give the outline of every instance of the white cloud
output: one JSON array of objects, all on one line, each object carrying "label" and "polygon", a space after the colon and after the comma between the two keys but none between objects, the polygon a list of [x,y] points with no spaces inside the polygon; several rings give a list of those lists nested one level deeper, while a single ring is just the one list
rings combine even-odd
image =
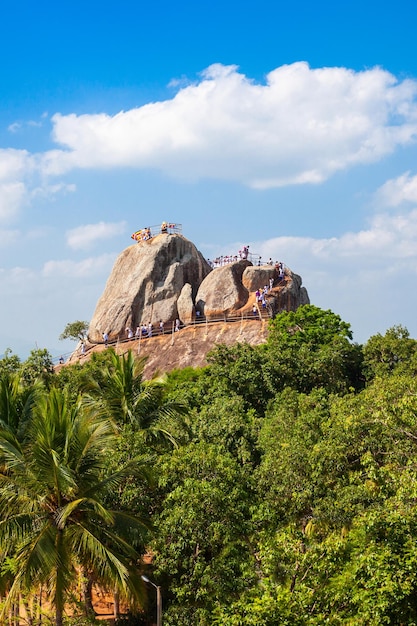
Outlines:
[{"label": "white cloud", "polygon": [[102,222],[80,226],[70,230],[66,234],[67,245],[73,249],[89,249],[96,241],[100,241],[104,239],[109,239],[113,237],[124,233],[126,228],[126,222],[122,221],[117,223],[108,223]]},{"label": "white cloud", "polygon": [[348,232],[339,237],[317,239],[306,237],[280,237],[261,243],[256,243],[251,247],[262,255],[262,259],[272,257],[276,260],[284,260],[293,257],[299,258],[303,257],[308,258],[309,262],[315,266],[330,263],[336,265],[351,263],[356,266],[358,262],[381,267],[390,265],[403,268],[406,263],[410,268],[414,268],[417,258],[417,209],[399,215],[379,214],[372,217],[369,228],[356,232]]},{"label": "white cloud", "polygon": [[12,133],[16,133],[17,132],[21,129],[22,125],[20,122],[14,122],[8,126],[8,131]]},{"label": "white cloud", "polygon": [[68,184],[61,182],[56,184],[48,184],[44,183],[43,186],[37,187],[32,190],[31,195],[32,198],[38,197],[51,198],[60,193],[66,194],[67,193],[72,193],[76,191],[76,184]]},{"label": "white cloud", "polygon": [[53,115],[53,139],[65,149],[46,152],[42,157],[42,166],[45,172],[56,175],[77,168],[104,168],[121,167],[156,168],[173,176],[185,179],[214,178],[238,181],[252,187],[267,188],[287,185],[322,182],[335,172],[354,165],[377,161],[400,146],[414,142],[417,136],[417,82],[410,80],[399,81],[390,73],[378,68],[357,72],[343,68],[312,69],[304,62],[279,67],[267,75],[265,84],[257,84],[238,72],[235,66],[213,65],[203,73],[200,82],[181,88],[171,100],[153,103],[115,115]]},{"label": "white cloud", "polygon": [[397,207],[404,203],[417,203],[417,175],[411,176],[409,171],[396,178],[388,180],[387,182],[378,189],[375,195],[375,203],[388,207]]},{"label": "white cloud", "polygon": [[36,291],[36,281],[34,280],[36,273],[32,270],[26,267],[17,266],[9,269],[0,268],[0,293],[3,297],[11,295],[16,296],[32,290]]},{"label": "white cloud", "polygon": [[[356,165],[377,161],[397,148],[414,142],[417,137],[417,80],[396,80],[394,75],[379,68],[358,72],[344,68],[311,69],[305,62],[279,67],[268,74],[263,84],[257,83],[239,72],[236,66],[212,65],[203,72],[199,80],[193,84],[177,83],[177,93],[169,100],[149,104],[111,116],[104,113],[96,115],[54,114],[52,139],[58,144],[56,149],[33,154],[24,150],[0,149],[0,220],[12,219],[24,204],[36,198],[74,191],[76,186],[60,181],[52,183],[51,179],[76,169],[101,168],[153,168],[180,180],[217,179],[233,181],[255,188],[263,189],[298,184],[319,184],[336,172]],[[414,179],[406,174],[403,180],[391,181],[381,192],[391,203],[416,196]],[[21,121],[8,127],[11,132],[18,130]],[[31,121],[23,124],[37,125],[43,122]]]},{"label": "white cloud", "polygon": [[0,149],[0,181],[9,182],[19,180],[26,173],[33,169],[33,159],[30,154],[30,153],[25,150],[18,150],[9,148],[11,149]]},{"label": "white cloud", "polygon": [[25,205],[29,205],[34,198],[40,197],[52,199],[56,194],[73,192],[77,188],[73,184],[61,182],[50,183],[43,174],[41,165],[43,157],[38,154],[31,155],[27,150],[5,149],[0,149],[0,221],[10,221],[14,219]]},{"label": "white cloud", "polygon": [[0,183],[0,220],[5,221],[13,218],[27,199],[27,191],[25,185],[21,182],[10,182],[6,183]]},{"label": "white cloud", "polygon": [[85,278],[90,279],[102,274],[110,271],[115,259],[115,255],[110,253],[94,257],[87,258],[79,262],[71,260],[51,260],[45,263],[42,272],[42,276],[48,278],[55,278],[66,279],[75,277],[80,278]]}]

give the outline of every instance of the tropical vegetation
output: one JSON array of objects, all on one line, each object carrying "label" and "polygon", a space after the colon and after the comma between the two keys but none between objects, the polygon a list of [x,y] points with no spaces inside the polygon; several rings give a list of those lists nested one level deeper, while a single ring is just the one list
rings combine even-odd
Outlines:
[{"label": "tropical vegetation", "polygon": [[155,594],[140,578],[144,574],[162,588],[165,626],[314,626],[417,625],[417,343],[401,325],[371,337],[363,346],[354,343],[349,325],[332,312],[308,305],[273,319],[265,345],[216,346],[206,368],[178,370],[146,382],[143,375],[144,361],[129,353],[119,356],[110,348],[85,362],[53,370],[48,354],[34,354],[23,364],[9,349],[0,361],[0,559],[1,623],[19,624],[19,611],[29,624],[82,625],[95,621],[93,587],[111,592],[124,624],[154,624]]}]

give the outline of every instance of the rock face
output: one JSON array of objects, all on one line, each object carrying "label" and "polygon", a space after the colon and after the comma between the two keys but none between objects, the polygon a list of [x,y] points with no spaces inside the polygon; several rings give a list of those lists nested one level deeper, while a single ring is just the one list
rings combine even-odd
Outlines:
[{"label": "rock face", "polygon": [[246,268],[243,274],[242,278],[242,282],[244,286],[249,292],[253,292],[258,289],[262,289],[265,285],[269,285],[270,278],[276,280],[278,276],[277,272],[274,267],[270,266],[271,265],[265,266],[256,267],[251,265],[251,266]]},{"label": "rock face", "polygon": [[214,269],[205,279],[198,290],[196,298],[196,308],[200,311],[202,315],[209,319],[218,319],[224,313],[229,314],[236,311],[247,303],[249,296],[249,292],[244,286],[242,282],[242,275],[246,269],[251,263],[246,260],[243,260],[221,267]]},{"label": "rock face", "polygon": [[156,330],[161,319],[167,328],[172,328],[175,320],[180,319],[183,326],[191,325],[195,320],[209,322],[239,317],[242,322],[246,318],[252,318],[252,309],[255,302],[255,291],[267,285],[266,306],[261,308],[262,318],[274,317],[283,310],[296,310],[300,305],[309,303],[307,291],[302,285],[301,277],[286,268],[284,278],[280,281],[276,268],[269,265],[253,266],[250,260],[239,260],[213,270],[194,244],[179,234],[160,234],[147,241],[140,241],[124,250],[117,259],[102,295],[97,304],[88,332],[89,344],[103,343],[103,333],[107,333],[110,342],[127,338],[127,328],[135,332],[137,327],[151,323]]},{"label": "rock face", "polygon": [[182,322],[184,324],[188,324],[192,322],[195,318],[195,309],[193,301],[192,286],[187,282],[183,287],[179,296],[177,303],[178,317]]},{"label": "rock face", "polygon": [[275,288],[267,295],[267,305],[269,316],[273,318],[282,311],[295,311],[300,305],[310,304],[308,293],[305,287],[302,287],[302,278],[287,268],[285,280],[281,287]]},{"label": "rock face", "polygon": [[102,333],[108,333],[110,340],[126,336],[126,327],[135,331],[136,327],[151,322],[156,326],[160,320],[166,323],[174,321],[178,316],[177,302],[184,285],[189,283],[193,299],[203,279],[211,272],[211,268],[202,255],[190,241],[178,234],[161,234],[147,241],[142,241],[127,248],[118,256],[103,293],[97,304],[88,332],[88,338],[91,343],[102,343]]}]

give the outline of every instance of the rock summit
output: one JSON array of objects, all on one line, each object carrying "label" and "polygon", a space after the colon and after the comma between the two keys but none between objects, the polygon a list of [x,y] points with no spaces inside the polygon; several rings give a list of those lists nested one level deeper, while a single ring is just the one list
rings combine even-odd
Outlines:
[{"label": "rock summit", "polygon": [[117,258],[102,295],[98,302],[89,327],[88,338],[90,344],[103,343],[103,333],[107,333],[109,341],[126,338],[128,332],[134,332],[139,327],[151,324],[157,330],[161,320],[168,331],[179,319],[182,326],[192,324],[196,319],[213,321],[231,316],[240,317],[249,316],[255,302],[255,292],[269,285],[265,315],[273,317],[282,310],[294,310],[300,305],[309,303],[308,295],[300,277],[286,267],[284,276],[279,278],[277,269],[270,265],[254,266],[249,259],[241,259],[213,269],[194,244],[181,234],[173,233],[164,233],[129,246]]}]

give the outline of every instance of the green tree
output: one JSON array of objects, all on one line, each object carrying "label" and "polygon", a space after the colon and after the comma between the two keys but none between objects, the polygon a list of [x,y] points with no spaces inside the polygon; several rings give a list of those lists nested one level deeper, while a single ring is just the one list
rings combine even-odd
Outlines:
[{"label": "green tree", "polygon": [[237,343],[233,346],[218,345],[209,353],[208,358],[210,365],[206,374],[206,378],[213,388],[217,388],[217,395],[227,396],[236,394],[242,397],[246,404],[247,408],[252,407],[261,416],[264,412],[268,402],[273,395],[274,389],[268,384],[272,377],[270,362],[266,357],[264,346],[252,346],[248,344]]},{"label": "green tree", "polygon": [[175,450],[164,458],[158,466],[160,485],[166,492],[166,498],[160,515],[156,521],[155,559],[157,576],[168,584],[173,601],[165,613],[165,623],[177,626],[185,626],[189,624],[212,625],[211,614],[215,605],[237,595],[255,576],[255,560],[251,553],[249,534],[251,496],[250,477],[231,455],[213,444],[194,443]]},{"label": "green tree", "polygon": [[362,359],[361,347],[352,343],[352,335],[349,324],[345,322],[336,314],[329,310],[323,310],[312,305],[303,305],[295,311],[281,313],[270,324],[266,352],[272,364],[270,386],[277,391],[287,385],[307,393],[316,387],[323,387],[330,392],[345,393],[351,388],[359,389],[363,384],[361,373]]},{"label": "green tree", "polygon": [[21,361],[18,355],[14,355],[11,349],[7,348],[4,354],[2,359],[0,359],[0,377],[4,373],[12,373],[18,371],[21,365]]},{"label": "green tree", "polygon": [[186,412],[185,406],[178,402],[167,400],[164,394],[164,377],[157,377],[147,381],[143,376],[146,359],[135,357],[132,351],[119,356],[111,347],[107,351],[107,359],[104,370],[104,375],[99,383],[87,385],[87,389],[94,399],[100,402],[106,414],[119,426],[130,425],[134,431],[141,433],[148,442],[152,439],[158,442],[172,440],[170,432],[170,422],[175,420]]},{"label": "green tree", "polygon": [[370,337],[363,347],[364,361],[364,370],[367,380],[371,380],[377,376],[382,376],[389,375],[393,373],[417,373],[417,341],[411,338],[408,331],[405,327],[399,325],[391,327],[387,330],[384,336],[379,333]]},{"label": "green tree", "polygon": [[77,320],[67,324],[64,330],[61,334],[59,338],[60,340],[71,339],[78,341],[84,341],[87,335],[87,332],[90,324],[86,321]]},{"label": "green tree", "polygon": [[55,609],[55,625],[62,626],[64,606],[79,569],[103,584],[116,588],[134,604],[142,600],[142,588],[135,563],[140,556],[135,548],[141,541],[142,521],[125,511],[108,509],[105,504],[107,494],[113,492],[129,476],[140,473],[143,469],[139,463],[132,463],[108,474],[108,458],[114,446],[115,431],[112,422],[79,403],[69,404],[66,394],[56,389],[42,393],[33,409],[25,438],[21,441],[7,429],[0,430],[0,543],[3,559],[11,557],[17,561],[17,571],[3,613],[20,592],[29,593],[43,584]]},{"label": "green tree", "polygon": [[21,374],[23,382],[28,385],[32,385],[37,381],[42,381],[48,388],[52,382],[54,375],[54,367],[52,357],[47,349],[32,349],[29,356],[21,365]]},{"label": "green tree", "polygon": [[7,430],[14,434],[20,439],[22,439],[27,424],[40,386],[36,385],[29,386],[23,384],[21,372],[5,373],[0,377],[0,429]]}]

